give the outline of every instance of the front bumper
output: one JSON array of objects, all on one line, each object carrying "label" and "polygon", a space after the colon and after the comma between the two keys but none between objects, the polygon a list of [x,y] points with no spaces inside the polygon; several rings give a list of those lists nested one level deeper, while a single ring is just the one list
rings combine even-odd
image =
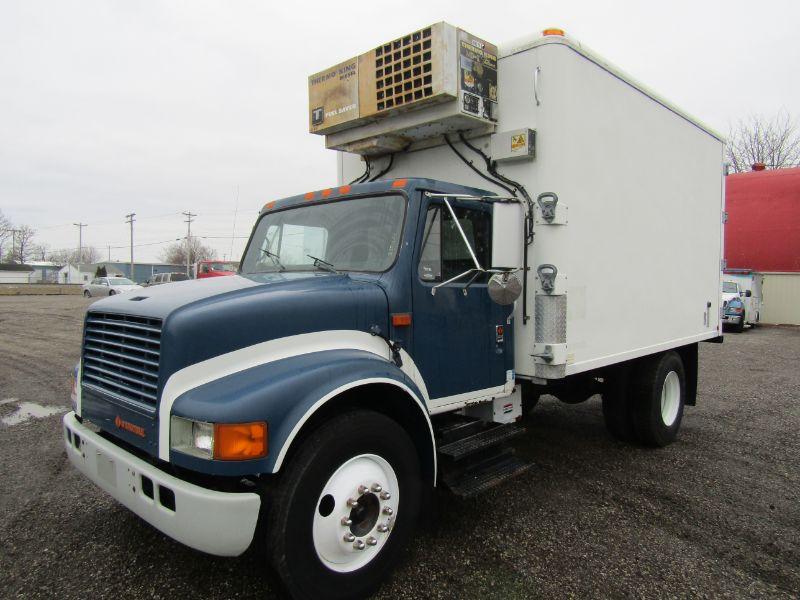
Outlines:
[{"label": "front bumper", "polygon": [[190,547],[211,554],[222,556],[239,556],[251,545],[257,523],[261,501],[257,493],[234,493],[211,490],[179,479],[138,458],[93,432],[78,421],[74,412],[69,412],[63,418],[66,451],[71,463],[98,486],[151,525],[172,538]]},{"label": "front bumper", "polygon": [[741,322],[742,316],[740,315],[724,315],[722,321],[724,323],[734,324],[738,324]]}]

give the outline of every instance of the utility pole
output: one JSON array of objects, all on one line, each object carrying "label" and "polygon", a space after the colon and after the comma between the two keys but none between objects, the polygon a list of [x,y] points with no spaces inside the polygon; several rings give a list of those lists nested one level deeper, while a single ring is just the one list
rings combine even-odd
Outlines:
[{"label": "utility pole", "polygon": [[190,253],[191,255],[191,225],[193,218],[198,215],[192,213],[188,211],[181,213],[187,217],[186,223],[187,223],[186,253],[186,270],[187,277],[191,277],[191,272],[190,268],[191,260]]},{"label": "utility pole", "polygon": [[108,250],[108,262],[111,262],[111,246],[109,245],[107,246]]},{"label": "utility pole", "polygon": [[79,251],[77,257],[78,257],[77,262],[79,266],[83,260],[82,251],[82,229],[88,225],[78,222],[80,223],[72,223],[79,228]]},{"label": "utility pole", "polygon": [[[11,257],[11,261],[14,262],[15,260],[15,255],[14,255],[16,248],[16,234],[21,230],[13,228],[9,230],[12,232],[12,242]],[[20,260],[20,264],[22,262],[21,258]]]},{"label": "utility pole", "polygon": [[131,213],[126,216],[126,223],[130,224],[130,279],[135,282],[134,275],[134,261],[133,228],[133,224],[135,221],[135,213]]}]

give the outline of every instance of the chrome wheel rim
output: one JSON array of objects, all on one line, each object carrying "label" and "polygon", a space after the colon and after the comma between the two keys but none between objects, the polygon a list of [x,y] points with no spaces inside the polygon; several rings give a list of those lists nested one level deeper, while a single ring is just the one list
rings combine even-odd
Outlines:
[{"label": "chrome wheel rim", "polygon": [[348,460],[333,473],[323,488],[315,506],[312,532],[314,548],[319,558],[327,568],[337,572],[351,572],[361,568],[373,560],[385,545],[396,521],[399,502],[398,480],[394,470],[386,460],[375,454],[362,454]]},{"label": "chrome wheel rim", "polygon": [[678,414],[680,403],[680,381],[676,371],[670,371],[667,375],[662,386],[661,401],[661,412],[662,420],[666,426],[670,426],[674,424]]}]

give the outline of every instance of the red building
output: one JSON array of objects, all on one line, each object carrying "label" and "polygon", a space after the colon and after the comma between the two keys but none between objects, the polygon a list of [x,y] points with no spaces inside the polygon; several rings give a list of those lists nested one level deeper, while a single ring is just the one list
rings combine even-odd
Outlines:
[{"label": "red building", "polygon": [[764,170],[733,174],[726,177],[726,208],[728,219],[725,229],[725,255],[728,269],[749,269],[760,272],[800,272],[800,167],[786,169]]},{"label": "red building", "polygon": [[726,179],[726,208],[728,219],[725,229],[725,256],[728,269],[749,269],[762,275],[761,323],[800,325],[800,168],[770,169],[729,175]]}]

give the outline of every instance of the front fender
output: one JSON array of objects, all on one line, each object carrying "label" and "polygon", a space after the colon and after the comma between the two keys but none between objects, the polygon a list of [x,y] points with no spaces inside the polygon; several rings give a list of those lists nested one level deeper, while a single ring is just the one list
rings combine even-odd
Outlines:
[{"label": "front fender", "polygon": [[279,360],[238,372],[199,386],[184,393],[175,400],[171,413],[178,416],[215,423],[237,423],[257,421],[268,421],[269,455],[262,459],[243,461],[205,460],[170,450],[170,463],[204,473],[233,476],[277,472],[293,439],[307,419],[321,406],[330,399],[349,389],[375,382],[389,383],[407,391],[431,427],[423,395],[412,380],[392,362],[366,351],[353,349],[342,349],[316,352]]}]

